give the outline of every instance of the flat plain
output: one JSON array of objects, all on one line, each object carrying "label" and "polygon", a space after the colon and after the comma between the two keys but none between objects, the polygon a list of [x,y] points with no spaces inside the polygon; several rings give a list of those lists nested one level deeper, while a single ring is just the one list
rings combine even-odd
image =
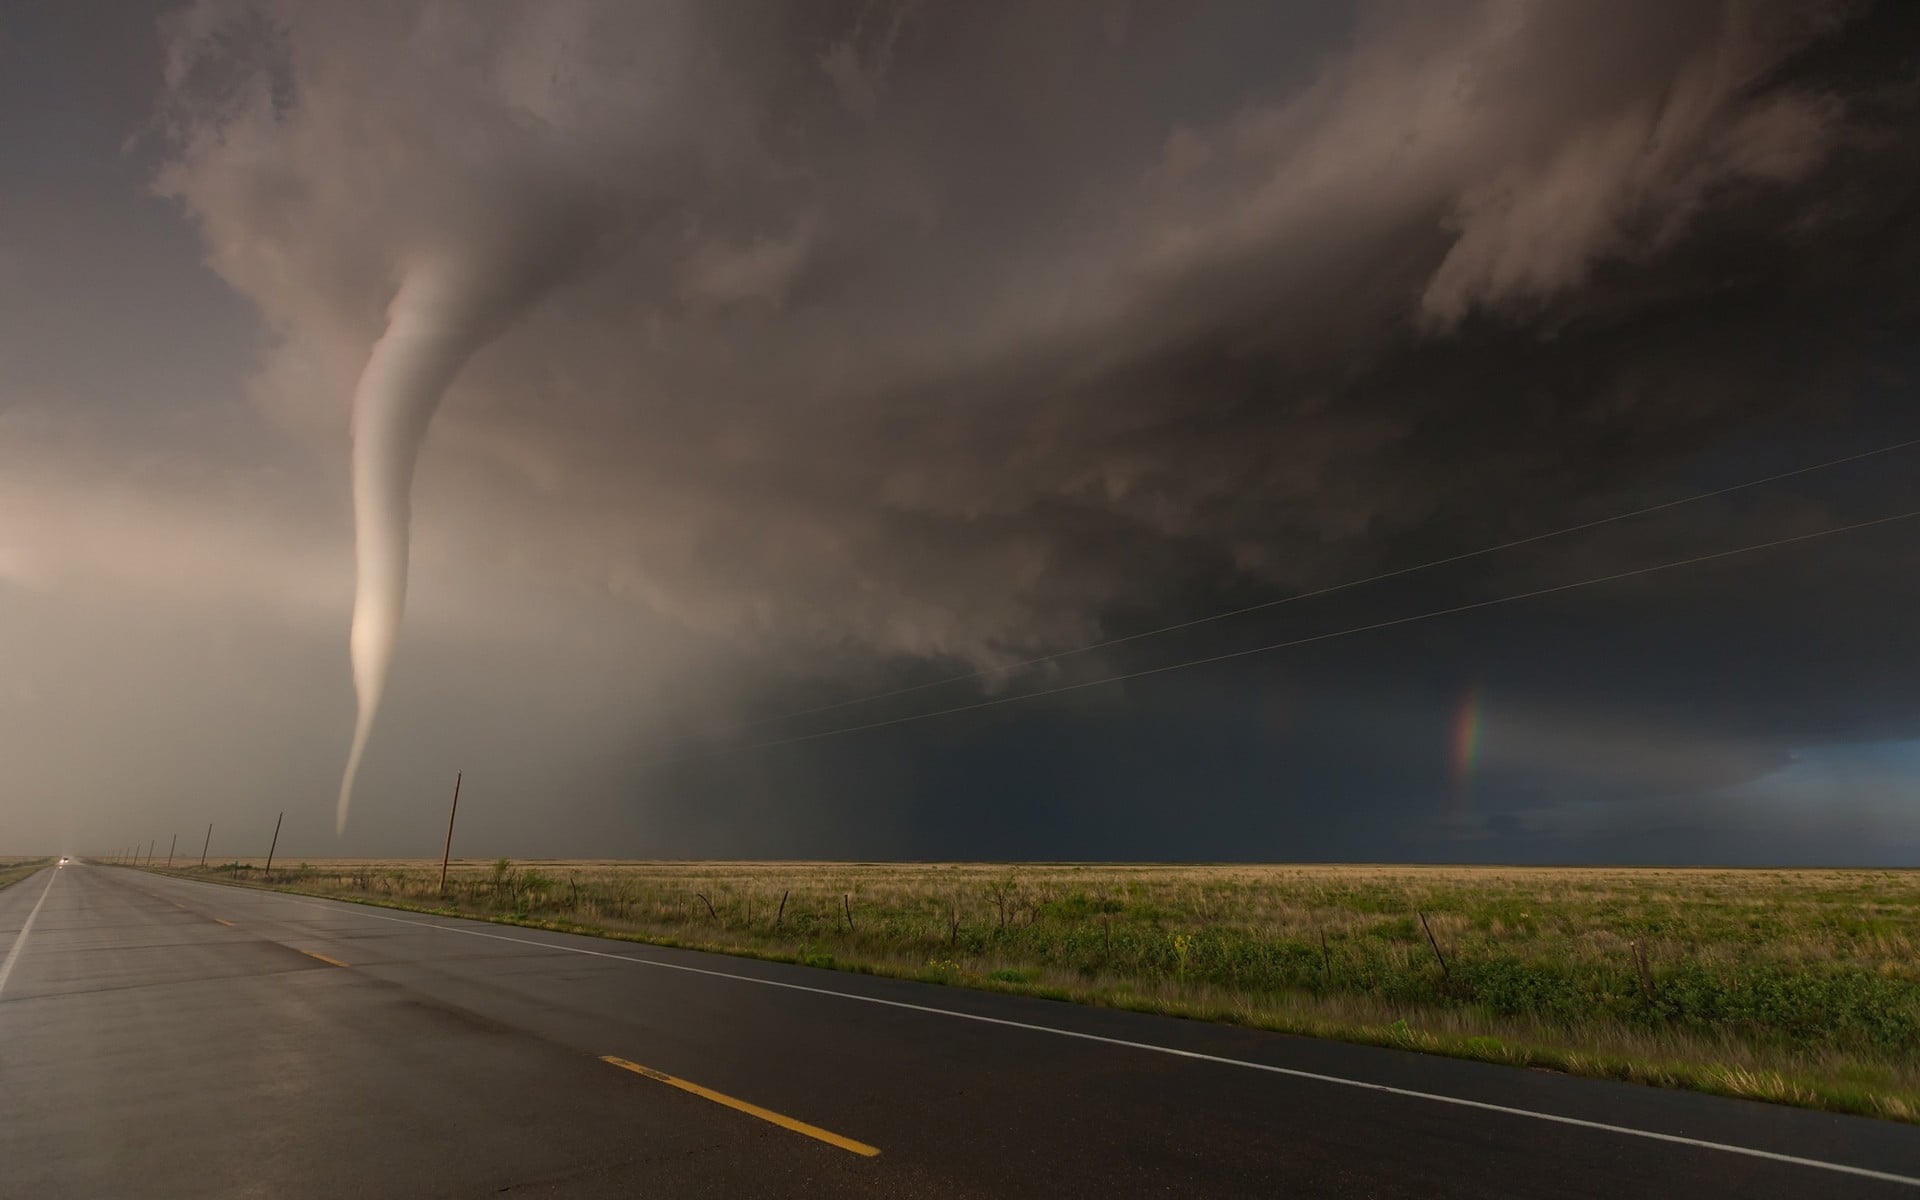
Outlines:
[{"label": "flat plain", "polygon": [[401,907],[1173,1015],[1920,1122],[1920,871],[1349,866],[539,861],[455,861],[442,895],[437,860],[336,860],[275,864],[270,881],[258,859],[171,872]]},{"label": "flat plain", "polygon": [[48,865],[52,860],[45,857],[18,857],[0,856],[0,888],[4,888],[33,874],[42,867]]}]

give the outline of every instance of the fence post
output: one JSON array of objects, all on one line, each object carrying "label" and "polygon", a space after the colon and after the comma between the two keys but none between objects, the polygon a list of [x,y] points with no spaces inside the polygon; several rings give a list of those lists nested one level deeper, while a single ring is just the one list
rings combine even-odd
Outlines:
[{"label": "fence post", "polygon": [[1425,917],[1423,912],[1418,912],[1422,927],[1426,934],[1443,972],[1443,978],[1450,983],[1450,971]]},{"label": "fence post", "polygon": [[1632,944],[1643,1002],[1650,1010],[1654,1002],[1654,991],[1648,962],[1643,941],[1635,940]]}]

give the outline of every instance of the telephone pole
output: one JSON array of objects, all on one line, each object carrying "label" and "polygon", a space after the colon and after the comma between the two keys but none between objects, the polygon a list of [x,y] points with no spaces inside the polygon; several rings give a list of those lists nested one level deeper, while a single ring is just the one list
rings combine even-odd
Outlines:
[{"label": "telephone pole", "polygon": [[213,825],[210,821],[207,831],[206,837],[203,843],[203,853],[200,861],[200,865],[203,869],[206,865],[207,849],[210,845],[210,838]]},{"label": "telephone pole", "polygon": [[450,851],[462,775],[462,773],[457,771],[445,847],[443,851],[443,865],[439,890],[443,898],[445,894],[447,873],[450,859]]},{"label": "telephone pole", "polygon": [[277,848],[277,838],[284,816],[283,810],[276,819],[276,825],[266,865],[263,874],[263,879],[270,879],[270,874],[274,853]]}]

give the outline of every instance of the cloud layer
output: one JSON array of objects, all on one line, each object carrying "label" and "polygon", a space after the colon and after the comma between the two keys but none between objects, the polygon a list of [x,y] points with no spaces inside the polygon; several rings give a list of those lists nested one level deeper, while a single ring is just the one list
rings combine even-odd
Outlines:
[{"label": "cloud layer", "polygon": [[[712,689],[685,727],[802,696],[795,679],[883,685],[925,660],[981,666],[1542,528],[1632,501],[1631,487],[1756,430],[1793,428],[1884,387],[1915,319],[1915,81],[1900,55],[1915,33],[1899,5],[1485,2],[1366,4],[1350,13],[1259,12],[1260,6],[799,4],[736,14],[723,5],[574,0],[518,5],[204,0],[169,17],[156,187],[194,222],[214,272],[259,311],[268,339],[248,387],[252,407],[329,479],[345,478],[348,400],[408,269],[423,261],[498,261],[510,287],[428,433],[415,498],[421,631],[538,624],[643,660],[677,638],[676,670]],[[317,488],[293,505],[325,536],[290,572],[340,550],[342,493]],[[46,550],[0,543],[0,581],[57,570]],[[1584,564],[1547,555],[1500,578],[1523,582]],[[1683,524],[1659,550],[1748,531]],[[1798,507],[1753,516],[1754,531],[1812,517]]]},{"label": "cloud layer", "polygon": [[[926,6],[835,14],[813,5],[748,30],[697,6],[568,3],[523,10],[432,4],[202,7],[175,29],[173,114],[180,152],[162,182],[201,223],[217,271],[258,304],[282,337],[258,393],[290,419],[337,439],[347,390],[409,258],[431,244],[481,248],[526,230],[593,243],[576,270],[543,251],[560,283],[461,375],[434,446],[504,542],[674,619],[734,635],[851,639],[884,651],[978,659],[1092,633],[1108,606],[1193,578],[1293,582],[1433,515],[1435,481],[1406,460],[1506,411],[1565,437],[1522,464],[1484,454],[1530,489],[1546,471],[1587,469],[1605,441],[1656,445],[1784,401],[1776,387],[1695,394],[1693,345],[1652,345],[1595,371],[1649,315],[1683,312],[1741,285],[1765,290],[1786,259],[1853,230],[1798,192],[1862,135],[1842,92],[1792,64],[1845,29],[1841,7],[1465,5],[1441,18],[1421,5],[1372,9],[1283,78],[1250,72],[1226,98],[1159,64],[1175,24],[1226,20],[1154,10],[1117,27],[1104,10],[1042,16]],[[1543,337],[1588,376],[1467,383],[1501,346],[1540,360]],[[1726,234],[1751,279],[1669,269],[1708,237]]]}]

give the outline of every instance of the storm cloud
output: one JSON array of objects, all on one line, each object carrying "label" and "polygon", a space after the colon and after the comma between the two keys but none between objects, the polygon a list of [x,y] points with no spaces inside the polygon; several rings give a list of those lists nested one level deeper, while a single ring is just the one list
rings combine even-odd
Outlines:
[{"label": "storm cloud", "polygon": [[[1541,812],[1630,812],[1634,797],[1720,794],[1785,766],[1791,747],[1917,735],[1913,702],[1872,684],[1870,619],[1828,594],[1716,623],[1725,592],[1677,582],[1610,602],[1621,641],[1682,644],[1672,677],[1604,680],[1608,650],[1540,631],[1542,672],[1491,663],[1532,638],[1525,620],[1473,651],[1448,632],[1377,640],[1271,672],[1034,709],[913,737],[688,763],[674,755],[911,710],[894,705],[737,733],[741,721],[1043,653],[1495,542],[1778,468],[1899,433],[1920,262],[1915,19],[1893,3],[1380,4],[1294,13],[1231,5],[653,4],[208,3],[167,14],[148,147],[154,187],[197,231],[209,268],[259,316],[244,406],[298,485],[239,515],[212,483],[157,466],[189,548],[188,592],[304,606],[302,653],[337,703],[345,670],[344,469],[353,386],[413,263],[513,249],[521,281],[455,375],[425,440],[413,501],[419,600],[401,631],[392,715],[401,731],[462,711],[458,647],[506,638],[527,667],[463,686],[562,692],[574,663],[605,655],[591,721],[513,726],[526,778],[592,777],[582,789],[687,852],[795,852],[792,831],[892,822],[868,853],[1139,853],[1196,755],[1211,756],[1217,823],[1178,853],[1220,855],[1262,824],[1263,788],[1361,795],[1289,820],[1331,830],[1318,853],[1369,856],[1338,812],[1438,812],[1445,753],[1427,746],[1466,681],[1494,677],[1520,711],[1491,723],[1485,801],[1506,812],[1506,847],[1580,827]],[[1089,676],[1877,515],[1913,495],[1897,470],[1866,491],[1774,494],[1341,601],[984,681],[992,689]],[[1849,618],[1859,637],[1827,657],[1861,686],[1825,708],[1728,696],[1744,666],[1685,649],[1717,625],[1795,673],[1782,631]],[[0,545],[0,582],[79,571],[78,538],[47,533],[100,492],[19,475],[54,521]],[[1316,752],[1276,761],[1265,714],[1284,701],[1329,724]],[[1914,589],[1910,568],[1843,555],[1833,577],[1862,580],[1876,613]],[[377,789],[401,791],[411,733],[367,760]],[[1373,855],[1457,852],[1459,829],[1436,828]],[[1020,802],[961,799],[995,785],[1021,761]],[[1145,740],[1153,763],[1115,771],[1116,744]],[[1405,760],[1357,764],[1392,729]],[[979,695],[977,684],[927,697],[932,709]]]}]

